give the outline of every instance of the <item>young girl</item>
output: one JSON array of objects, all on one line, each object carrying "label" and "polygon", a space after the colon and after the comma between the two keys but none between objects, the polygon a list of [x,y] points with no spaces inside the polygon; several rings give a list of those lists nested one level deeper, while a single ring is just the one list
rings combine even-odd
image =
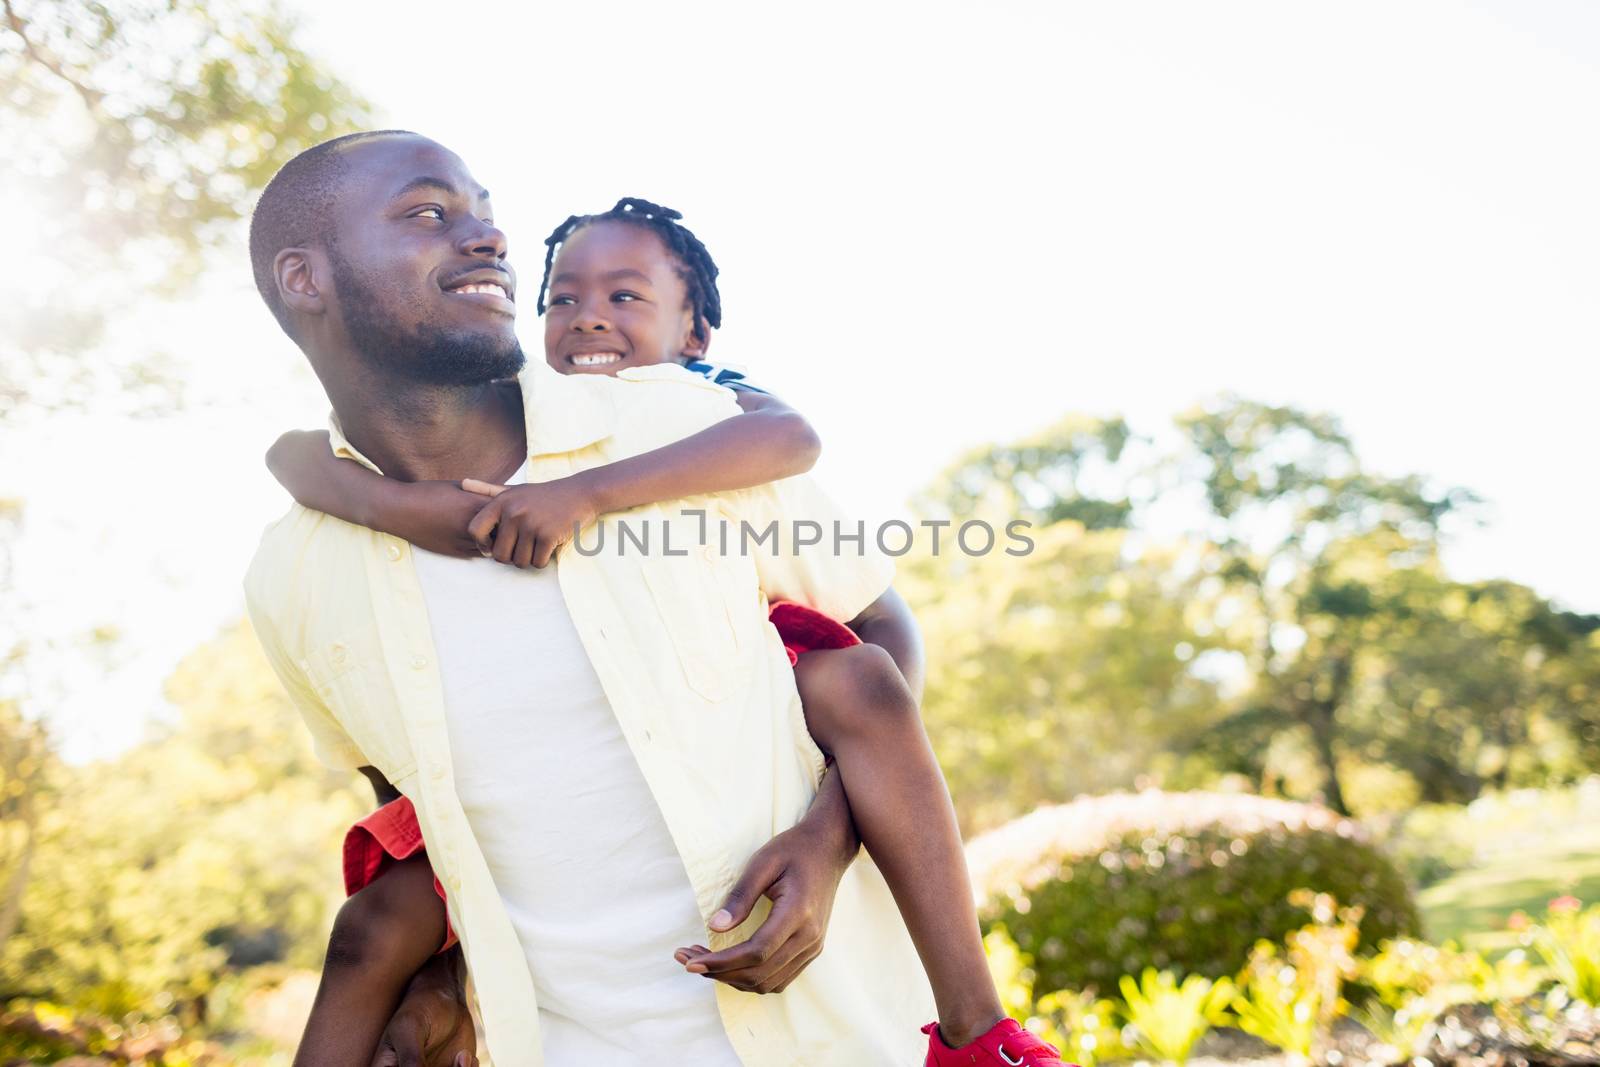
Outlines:
[{"label": "young girl", "polygon": [[[816,435],[799,414],[733,372],[702,359],[721,317],[716,265],[677,213],[642,200],[624,199],[602,215],[570,217],[550,235],[537,307],[545,319],[545,358],[563,374],[615,374],[626,368],[676,362],[733,390],[743,413],[667,447],[564,479],[505,488],[478,483],[404,483],[334,458],[323,433],[291,432],[268,453],[271,470],[303,505],[407,539],[421,548],[458,557],[480,554],[521,567],[547,565],[576,532],[601,514],[691,496],[746,488],[809,471],[820,449]],[[927,1065],[1057,1065],[1058,1052],[1005,1017],[986,964],[954,812],[911,691],[890,657],[833,620],[795,604],[776,604],[772,615],[792,659],[810,733],[840,772],[857,830],[896,899],[934,991],[940,1020],[928,1025]],[[366,1061],[409,978],[440,939],[420,947],[415,930],[448,932],[441,892],[420,855],[421,840],[407,802],[401,799],[358,824],[346,846],[346,883],[350,891],[296,1064]],[[734,964],[697,944],[679,949],[674,958],[689,971],[715,978]],[[365,938],[358,947],[341,938],[340,928],[406,930],[407,936]],[[714,930],[736,925],[724,911],[712,918]]]}]

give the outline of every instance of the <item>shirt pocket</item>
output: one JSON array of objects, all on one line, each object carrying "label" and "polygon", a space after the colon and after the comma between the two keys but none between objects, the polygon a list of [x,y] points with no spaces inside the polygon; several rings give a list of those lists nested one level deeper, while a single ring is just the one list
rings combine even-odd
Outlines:
[{"label": "shirt pocket", "polygon": [[748,677],[749,646],[762,634],[744,617],[757,607],[759,596],[753,577],[741,581],[740,564],[749,562],[721,556],[715,543],[702,544],[695,540],[677,541],[687,546],[682,555],[657,554],[641,560],[642,572],[653,602],[668,635],[688,686],[703,698],[716,703],[731,698]]},{"label": "shirt pocket", "polygon": [[393,785],[416,771],[400,715],[380,709],[398,709],[398,700],[376,632],[354,631],[335,637],[323,636],[308,645],[301,665],[310,684],[369,762]]}]

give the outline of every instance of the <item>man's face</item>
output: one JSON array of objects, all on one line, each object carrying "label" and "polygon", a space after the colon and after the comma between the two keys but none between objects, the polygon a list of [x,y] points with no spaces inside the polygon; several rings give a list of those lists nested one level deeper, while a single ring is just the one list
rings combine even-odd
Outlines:
[{"label": "man's face", "polygon": [[430,140],[406,136],[363,142],[349,149],[351,171],[343,184],[327,251],[333,274],[334,308],[359,356],[376,369],[425,385],[476,385],[516,374],[525,361],[515,334],[515,277],[506,260],[507,240],[494,226],[490,198],[458,157]]},{"label": "man's face", "polygon": [[678,262],[657,234],[643,226],[606,219],[585,226],[563,243],[552,266],[545,315],[545,346],[547,362],[558,372],[612,374],[626,367],[657,364],[704,353],[705,344],[694,337],[694,319]]}]

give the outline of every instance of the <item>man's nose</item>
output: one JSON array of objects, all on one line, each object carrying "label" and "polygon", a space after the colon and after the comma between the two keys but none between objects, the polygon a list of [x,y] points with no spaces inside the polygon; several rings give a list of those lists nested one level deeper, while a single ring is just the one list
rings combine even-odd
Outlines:
[{"label": "man's nose", "polygon": [[508,246],[506,236],[502,231],[491,223],[481,220],[474,220],[475,224],[466,229],[459,240],[458,249],[464,254],[479,257],[489,257],[499,261],[507,256]]}]

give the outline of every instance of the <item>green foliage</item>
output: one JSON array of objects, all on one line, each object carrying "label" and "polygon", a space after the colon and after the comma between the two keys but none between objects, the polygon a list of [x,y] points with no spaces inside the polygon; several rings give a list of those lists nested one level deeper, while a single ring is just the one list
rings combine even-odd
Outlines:
[{"label": "green foliage", "polygon": [[1301,887],[1328,893],[1364,908],[1359,942],[1368,947],[1417,927],[1417,916],[1408,889],[1395,867],[1350,824],[1318,808],[1246,796],[1147,793],[1096,798],[1040,811],[970,843],[969,855],[985,904],[985,923],[1002,923],[1033,964],[1041,990],[1107,988],[1120,976],[1151,968],[1221,978],[1237,972],[1258,940],[1280,940],[1303,924],[1306,914],[1288,898]]},{"label": "green foliage", "polygon": [[1153,548],[1135,562],[1127,558],[1127,534],[1118,530],[1087,531],[1071,522],[1036,530],[1034,552],[1021,558],[998,552],[976,559],[952,552],[937,559],[909,560],[899,582],[916,609],[931,651],[924,716],[967,831],[995,826],[1046,801],[1127,787],[1162,762],[1162,753],[1215,718],[1220,701],[1217,683],[1193,670],[1196,658],[1227,643],[1226,633],[1197,633],[1188,603],[1198,596],[1196,576],[1183,572],[1181,561]]},{"label": "green foliage", "polygon": [[1241,1029],[1284,1051],[1304,1064],[1312,1058],[1323,1008],[1319,993],[1304,982],[1296,968],[1280,959],[1274,946],[1264,943],[1253,955],[1247,967],[1237,996],[1232,1006]]},{"label": "green foliage", "polygon": [[21,410],[24,400],[57,407],[150,381],[155,368],[148,358],[108,377],[104,361],[84,361],[82,354],[99,342],[102,325],[123,308],[131,295],[174,290],[198,276],[211,250],[226,246],[242,259],[239,221],[247,216],[256,193],[285,161],[311,144],[371,123],[368,105],[303,50],[294,21],[268,0],[174,0],[163,4],[128,0],[5,0],[0,21],[0,121],[9,148],[0,161],[0,192],[32,209],[11,235],[14,249],[33,263],[27,287],[17,286],[0,309],[0,420]]},{"label": "green foliage", "polygon": [[1187,1062],[1194,1046],[1212,1027],[1225,1023],[1229,1018],[1227,1010],[1235,994],[1233,985],[1227,977],[1212,981],[1197,975],[1190,975],[1180,984],[1171,972],[1146,968],[1137,982],[1130,976],[1122,976],[1119,983],[1134,1043],[1138,1049],[1158,1059],[1181,1064]]},{"label": "green foliage", "polygon": [[1126,527],[1135,507],[1126,493],[1097,494],[1092,487],[1123,480],[1112,478],[1135,436],[1122,418],[1099,419],[1076,415],[1066,417],[1044,431],[1015,443],[977,448],[956,460],[915,501],[918,512],[933,518],[966,518],[986,512],[1025,519],[1039,526],[1072,520],[1090,530]]},{"label": "green foliage", "polygon": [[1577,900],[1566,896],[1551,902],[1544,920],[1534,928],[1531,940],[1533,948],[1554,977],[1572,997],[1592,1007],[1600,1005],[1600,904],[1584,910]]},{"label": "green foliage", "polygon": [[[1177,418],[1178,445],[1161,452],[1121,420],[1070,416],[1035,436],[974,450],[954,463],[918,500],[922,514],[938,519],[1030,520],[1038,547],[1028,556],[968,559],[952,551],[903,571],[929,635],[928,721],[967,828],[987,827],[1038,804],[1131,785],[1139,775],[1173,784],[1202,784],[1219,774],[1243,775],[1258,791],[1318,799],[1341,814],[1354,810],[1350,787],[1377,766],[1420,802],[1464,802],[1487,790],[1574,780],[1600,763],[1600,618],[1560,611],[1530,589],[1505,581],[1457,582],[1438,558],[1441,531],[1473,514],[1474,496],[1412,475],[1386,478],[1364,469],[1352,442],[1331,416],[1228,397]],[[1165,530],[1175,515],[1195,515],[1188,531],[1152,538],[1157,513]]]},{"label": "green foliage", "polygon": [[38,853],[15,933],[0,946],[0,1002],[22,996],[54,1001],[113,1018],[177,1016],[187,1027],[207,1016],[207,1000],[223,979],[259,963],[278,961],[317,966],[338,891],[338,841],[365,803],[346,775],[329,775],[314,762],[305,735],[247,630],[239,626],[185,660],[168,686],[180,720],[148,742],[105,764],[63,769],[60,800],[40,819]]},{"label": "green foliage", "polygon": [[1082,1067],[1095,1067],[1096,1063],[1132,1058],[1136,1051],[1126,1045],[1122,1028],[1117,1025],[1118,1008],[1113,1000],[1098,997],[1092,992],[1075,992],[1063,990],[1040,996],[1033,1006],[1029,1025],[1061,1050],[1066,1060]]},{"label": "green foliage", "polygon": [[1030,959],[1022,954],[1003,926],[997,925],[984,935],[984,946],[991,973],[1006,1013],[1013,1018],[1025,1020],[1028,1027],[1067,1053],[1070,1060],[1082,1067],[1093,1067],[1099,1061],[1125,1059],[1134,1051],[1123,1045],[1115,1002],[1086,993],[1059,991],[1033,999],[1034,973]]}]

